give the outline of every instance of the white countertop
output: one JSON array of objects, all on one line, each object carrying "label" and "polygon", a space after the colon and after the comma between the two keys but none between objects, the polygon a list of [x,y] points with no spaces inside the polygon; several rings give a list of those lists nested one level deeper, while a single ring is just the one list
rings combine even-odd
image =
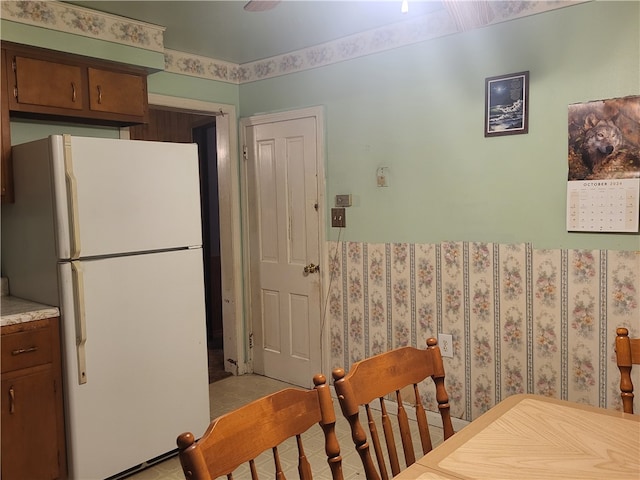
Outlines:
[{"label": "white countertop", "polygon": [[28,322],[48,318],[60,316],[59,308],[53,306],[45,305],[30,301],[21,298],[10,296],[2,296],[0,308],[1,319],[0,326],[10,325]]}]

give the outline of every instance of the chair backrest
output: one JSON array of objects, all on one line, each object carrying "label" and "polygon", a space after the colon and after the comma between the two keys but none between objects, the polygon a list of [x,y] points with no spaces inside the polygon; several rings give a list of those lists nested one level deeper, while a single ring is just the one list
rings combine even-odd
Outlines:
[{"label": "chair backrest", "polygon": [[[445,374],[441,354],[435,338],[429,338],[427,342],[427,348],[401,347],[354,363],[347,375],[341,367],[333,370],[334,385],[342,411],[350,426],[355,447],[361,458],[368,480],[390,479],[378,432],[378,424],[382,427],[392,476],[398,475],[401,470],[393,430],[393,424],[387,411],[386,396],[393,395],[397,404],[397,421],[405,462],[405,468],[415,462],[415,456],[410,425],[403,401],[402,394],[409,391],[414,406],[423,455],[433,449],[426,414],[418,387],[419,383],[429,377],[435,382],[436,398],[442,421],[445,440],[454,434],[450,416],[450,408],[444,382]],[[366,420],[378,467],[374,465],[370,452],[367,437],[359,419],[359,410],[362,405],[367,416]],[[377,399],[379,402],[381,414],[373,413]]]},{"label": "chair backrest", "polygon": [[[324,375],[319,374],[314,377],[315,387],[310,390],[288,388],[261,398],[213,420],[200,440],[196,442],[192,433],[183,433],[178,438],[179,456],[185,477],[189,480],[212,480],[223,475],[232,480],[233,472],[239,467],[247,463],[252,480],[259,478],[254,460],[263,453],[272,450],[275,471],[268,478],[285,479],[278,446],[289,439],[295,438],[297,449],[298,476],[302,480],[312,480],[311,466],[303,447],[302,435],[318,423],[324,432],[324,444],[332,480],[343,480],[340,450],[335,431],[336,419],[330,392]],[[286,450],[296,451],[294,446]]]},{"label": "chair backrest", "polygon": [[633,413],[633,401],[634,397],[633,390],[633,384],[631,378],[631,370],[633,364],[640,364],[640,338],[630,338],[628,329],[622,327],[616,329],[616,340],[615,345],[617,364],[621,374],[620,383],[621,396],[623,405],[623,411],[626,413]]}]

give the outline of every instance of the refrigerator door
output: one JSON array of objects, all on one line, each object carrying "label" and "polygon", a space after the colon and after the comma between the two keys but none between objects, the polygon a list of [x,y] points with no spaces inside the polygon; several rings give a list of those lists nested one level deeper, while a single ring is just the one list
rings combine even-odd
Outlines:
[{"label": "refrigerator door", "polygon": [[50,136],[55,186],[54,191],[57,208],[57,238],[58,258],[66,259],[168,249],[185,246],[202,245],[200,199],[199,165],[196,145],[65,136]]},{"label": "refrigerator door", "polygon": [[62,263],[59,268],[62,300],[64,364],[65,368],[67,431],[70,478],[80,480],[105,478],[119,473],[176,448],[176,437],[186,430],[200,438],[209,424],[209,406],[205,315],[201,248]]}]

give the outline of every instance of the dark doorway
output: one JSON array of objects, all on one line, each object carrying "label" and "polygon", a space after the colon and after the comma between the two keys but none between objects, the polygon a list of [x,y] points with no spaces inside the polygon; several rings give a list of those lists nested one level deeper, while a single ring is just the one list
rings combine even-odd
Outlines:
[{"label": "dark doorway", "polygon": [[193,114],[157,108],[149,108],[149,123],[130,127],[130,138],[134,140],[143,140],[198,144],[200,167],[200,177],[203,242],[203,261],[204,269],[207,335],[207,341],[209,353],[209,383],[232,374],[224,371],[221,278],[219,218],[216,125],[214,116]]},{"label": "dark doorway", "polygon": [[216,129],[215,122],[210,122],[192,129],[193,141],[198,144],[200,163],[201,193],[203,216],[203,231],[205,274],[205,295],[208,308],[207,319],[208,343],[213,349],[223,349],[222,301],[221,292],[220,246],[218,191],[217,155],[216,144]]}]

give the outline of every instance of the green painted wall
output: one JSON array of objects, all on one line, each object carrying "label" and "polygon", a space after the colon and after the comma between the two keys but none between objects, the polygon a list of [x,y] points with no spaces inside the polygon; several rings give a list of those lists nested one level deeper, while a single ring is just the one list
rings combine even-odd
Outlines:
[{"label": "green painted wall", "polygon": [[210,102],[234,105],[238,108],[239,104],[239,89],[237,85],[228,83],[192,77],[165,72],[158,72],[148,76],[148,89],[149,93],[153,93]]},{"label": "green painted wall", "polygon": [[[241,116],[323,104],[325,111],[327,203],[333,207],[335,194],[352,193],[354,205],[346,211],[347,226],[340,240],[372,242],[408,242],[429,243],[445,241],[531,242],[535,248],[570,248],[640,250],[639,234],[567,233],[565,227],[567,160],[567,106],[573,103],[640,94],[640,2],[591,2],[357,59],[314,70],[240,86]],[[528,134],[484,139],[483,126],[485,77],[530,70],[530,110]],[[376,188],[376,169],[381,166],[389,167],[389,188]],[[337,229],[328,228],[330,239],[337,239]]]},{"label": "green painted wall", "polygon": [[119,128],[109,127],[86,126],[72,123],[54,122],[37,121],[26,119],[11,119],[11,144],[16,145],[39,139],[56,134],[68,134],[78,136],[87,136],[105,138],[119,138]]},{"label": "green painted wall", "polygon": [[[567,106],[572,103],[640,94],[640,2],[591,2],[304,72],[239,86],[162,72],[149,75],[149,93],[237,105],[242,116],[321,105],[325,108],[327,207],[332,207],[335,194],[352,193],[354,205],[347,210],[347,227],[339,239],[368,242],[406,242],[427,243],[447,241],[531,242],[535,248],[570,248],[640,250],[639,234],[566,233],[565,226],[567,155]],[[485,139],[483,135],[484,85],[485,77],[527,70],[531,71],[529,134]],[[12,120],[12,144],[55,133],[117,137],[117,128]],[[28,27],[8,31],[3,21],[2,38],[21,43],[64,41],[54,32]],[[375,173],[379,166],[389,167],[389,188],[376,188]],[[129,53],[110,51],[101,57],[129,62]],[[76,36],[75,53],[94,46]],[[330,239],[337,239],[337,230],[328,228]]]}]

